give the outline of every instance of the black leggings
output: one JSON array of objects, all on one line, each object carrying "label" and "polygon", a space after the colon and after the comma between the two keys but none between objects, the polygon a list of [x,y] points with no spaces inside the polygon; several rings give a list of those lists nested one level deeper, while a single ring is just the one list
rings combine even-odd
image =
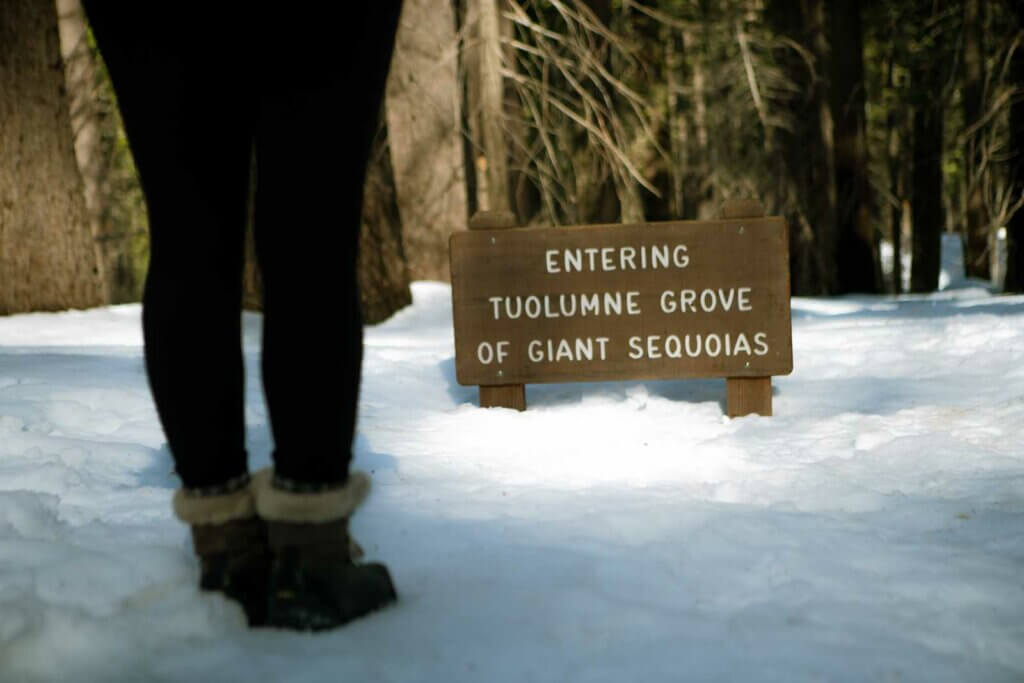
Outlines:
[{"label": "black leggings", "polygon": [[148,206],[152,247],[143,308],[146,367],[158,413],[182,483],[189,488],[216,487],[247,473],[240,310],[244,234],[253,150],[256,158],[255,243],[264,285],[263,383],[275,447],[274,460],[276,475],[300,484],[332,484],[347,479],[355,423],[362,352],[362,327],[355,273],[365,169],[378,120],[401,1],[335,2],[243,3],[159,3],[94,0],[85,3],[94,34],[111,76]]}]

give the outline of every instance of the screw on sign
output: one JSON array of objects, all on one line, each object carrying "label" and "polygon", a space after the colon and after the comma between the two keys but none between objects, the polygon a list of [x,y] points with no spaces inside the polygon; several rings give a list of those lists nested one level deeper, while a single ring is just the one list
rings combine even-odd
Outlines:
[{"label": "screw on sign", "polygon": [[659,222],[636,225],[600,225],[557,228],[516,228],[510,213],[485,213],[474,216],[470,231],[453,235],[450,245],[457,381],[480,387],[481,405],[526,408],[524,386],[529,383],[719,377],[727,379],[727,412],[731,416],[753,413],[771,415],[771,377],[792,372],[792,342],[786,225],[780,217],[765,217],[758,202],[744,200],[724,205],[720,220]]}]

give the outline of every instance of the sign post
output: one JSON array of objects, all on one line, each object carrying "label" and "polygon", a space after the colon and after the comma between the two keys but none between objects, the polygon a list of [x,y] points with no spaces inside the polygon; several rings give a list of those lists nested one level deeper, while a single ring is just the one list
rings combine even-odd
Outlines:
[{"label": "sign post", "polygon": [[[522,411],[526,411],[525,384],[479,385],[479,401],[481,407],[504,407]],[[516,218],[512,212],[504,211],[484,211],[476,213],[471,219],[469,225],[469,230],[501,230],[516,227]]]},{"label": "sign post", "polygon": [[[731,377],[726,379],[726,407],[728,417],[736,417],[751,414],[766,416],[772,416],[772,395],[771,376],[750,378],[740,377]],[[764,208],[758,200],[732,200],[724,203],[720,211],[721,218],[727,219],[755,218],[764,216]]]},{"label": "sign post", "polygon": [[479,385],[481,406],[526,407],[524,385],[529,383],[718,377],[727,379],[727,413],[771,415],[771,377],[792,371],[792,343],[786,226],[781,218],[764,216],[759,202],[742,201],[726,204],[719,220],[583,226],[556,228],[514,228],[515,218],[510,213],[481,212],[470,221],[471,231],[453,234],[450,244],[457,378],[461,385]]}]

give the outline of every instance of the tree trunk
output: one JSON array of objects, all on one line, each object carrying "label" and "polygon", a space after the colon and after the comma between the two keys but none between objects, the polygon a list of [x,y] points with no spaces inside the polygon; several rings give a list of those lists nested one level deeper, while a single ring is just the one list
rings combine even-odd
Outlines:
[{"label": "tree trunk", "polygon": [[910,93],[914,111],[913,115],[912,170],[910,183],[912,232],[911,247],[912,257],[910,290],[916,293],[925,293],[937,290],[941,265],[941,237],[945,224],[942,168],[944,123],[946,96],[943,89],[949,71],[939,65],[944,63],[945,47],[928,35],[933,29],[934,14],[940,9],[937,3],[922,3],[913,14],[923,49],[912,57],[910,73]]},{"label": "tree trunk", "polygon": [[[646,220],[645,202],[641,185],[620,163],[612,167],[612,178],[619,206],[619,221],[626,224],[641,223]],[[595,14],[596,19],[628,43],[636,44],[644,42],[643,36],[635,35],[634,24],[627,9],[614,14],[611,0],[589,0],[586,4]],[[651,166],[657,151],[641,125],[630,127],[626,125],[622,134],[622,150],[626,156],[641,172]],[[605,54],[604,67],[611,73],[616,73],[618,69],[613,57],[614,53],[605,46],[606,40],[601,37],[594,47],[596,52]],[[613,117],[621,122],[626,122],[629,108],[618,102],[611,107]],[[652,107],[653,119],[649,122],[651,130],[656,131],[662,127],[657,118],[659,110]]]},{"label": "tree trunk", "polygon": [[[1004,292],[1024,292],[1024,207],[1014,213],[1007,226],[1007,265]],[[1009,115],[1011,160],[1009,174],[1014,190],[1013,195],[1017,197],[1024,195],[1024,99],[1017,98],[1011,106]],[[1014,53],[1011,65],[1011,79],[1019,87],[1024,87],[1024,45],[1020,45]],[[1019,8],[1020,30],[1024,31],[1024,8]]]},{"label": "tree trunk", "polygon": [[26,0],[6,0],[0,4],[0,170],[0,314],[37,310],[54,310],[94,306],[104,304],[103,282],[98,273],[97,244],[89,230],[81,178],[76,164],[58,33],[58,22],[55,3]]},{"label": "tree trunk", "polygon": [[358,272],[364,323],[369,324],[380,322],[411,303],[410,275],[403,243],[403,228],[391,164],[386,131],[382,131],[375,143],[365,182]]},{"label": "tree trunk", "polygon": [[80,0],[57,0],[62,57],[65,65],[65,78],[70,99],[70,109],[75,153],[83,183],[85,202],[91,233],[96,241],[100,272],[106,292],[105,298],[111,303],[138,301],[141,295],[137,242],[140,226],[136,224],[119,224],[120,210],[131,209],[135,193],[142,193],[136,186],[131,194],[121,191],[111,173],[116,164],[118,125],[117,113],[109,110],[110,104],[103,104],[101,72],[98,55],[89,44],[85,16]]},{"label": "tree trunk", "polygon": [[438,3],[431,0],[405,0],[387,87],[386,108],[391,156],[409,270],[413,279],[449,280],[448,238],[453,231],[467,229],[467,205],[458,86],[454,10],[450,3]]},{"label": "tree trunk", "polygon": [[[889,178],[890,201],[889,214],[889,228],[893,257],[893,267],[890,286],[891,291],[900,295],[903,290],[903,271],[902,267],[903,243],[902,225],[903,187],[903,140],[901,134],[904,124],[903,117],[897,115],[898,107],[890,106],[886,116],[887,167]],[[887,56],[886,83],[888,88],[896,88],[895,71],[895,51],[891,47]],[[890,35],[890,46],[894,38],[894,30]]]},{"label": "tree trunk", "polygon": [[831,2],[830,34],[832,47],[830,100],[834,129],[834,147],[838,242],[838,289],[839,293],[880,291],[880,270],[878,266],[877,247],[870,216],[871,200],[867,166],[867,149],[861,8],[858,2]]},{"label": "tree trunk", "polygon": [[[699,34],[689,30],[681,31],[683,56],[690,70],[690,108],[693,134],[689,139],[690,146],[686,152],[690,165],[685,170],[684,186],[689,190],[684,197],[682,213],[685,217],[705,219],[716,217],[719,206],[714,200],[713,183],[706,183],[710,170],[710,143],[707,118],[707,70],[705,62],[705,53],[708,41],[706,31]],[[705,15],[703,23],[708,24],[710,20]],[[685,208],[688,202],[691,208]]]},{"label": "tree trunk", "polygon": [[484,163],[483,174],[486,180],[486,197],[478,197],[481,209],[496,211],[510,211],[507,154],[504,131],[504,94],[501,70],[502,66],[501,28],[499,6],[501,0],[473,0],[476,7],[476,16],[478,20],[478,39],[480,85],[479,89],[481,130],[483,134]]},{"label": "tree trunk", "polygon": [[[920,101],[914,112],[912,191],[912,250],[911,291],[919,294],[937,290],[940,270],[941,238],[944,221],[942,199],[943,184],[942,171],[942,151],[944,106],[938,99],[931,102]],[[923,83],[926,78],[915,81],[913,87],[924,87],[923,92],[929,92]],[[927,72],[932,65],[922,64],[915,76],[921,76],[921,70]]]},{"label": "tree trunk", "polygon": [[470,48],[477,37],[472,33],[478,25],[471,12],[474,8],[473,3],[467,0],[452,0],[456,21],[457,57],[457,73],[459,97],[461,144],[468,216],[473,216],[478,210],[476,160],[477,154],[474,144],[479,139],[476,128],[476,118],[472,115],[475,92],[473,84],[478,82],[479,67],[477,51]]},{"label": "tree trunk", "polygon": [[[991,279],[989,239],[990,226],[983,195],[982,147],[984,138],[982,128],[968,136],[964,150],[966,191],[965,220],[966,247],[965,252],[965,271],[967,276],[986,280]],[[964,78],[962,94],[964,121],[965,127],[970,128],[980,121],[984,112],[985,58],[983,44],[984,0],[965,0],[963,20],[964,38],[964,50],[963,54]]]},{"label": "tree trunk", "polygon": [[680,105],[680,97],[681,89],[677,81],[677,74],[681,71],[682,61],[681,54],[676,45],[675,31],[669,33],[665,41],[666,99],[667,123],[669,142],[670,163],[668,169],[670,181],[670,188],[668,200],[668,217],[676,220],[684,218],[684,178],[689,165],[687,121]]},{"label": "tree trunk", "polygon": [[89,229],[97,249],[97,266],[101,280],[107,288],[107,299],[112,291],[106,268],[106,256],[101,242],[102,228],[101,221],[102,207],[101,192],[104,163],[101,148],[101,120],[94,101],[95,70],[87,40],[87,32],[84,13],[79,0],[57,0],[58,26],[69,103],[70,117],[75,156],[83,183],[83,192]]},{"label": "tree trunk", "polygon": [[807,0],[799,5],[783,0],[774,0],[767,6],[766,17],[774,32],[804,46],[813,57],[815,78],[811,79],[804,57],[792,51],[785,52],[781,64],[788,78],[799,85],[800,95],[791,98],[787,104],[793,128],[773,127],[772,134],[777,137],[773,147],[780,156],[779,193],[789,227],[790,242],[791,288],[795,295],[821,295],[834,293],[836,287],[835,210],[832,123],[823,74],[828,63],[828,45],[825,33],[825,9],[823,0]]}]

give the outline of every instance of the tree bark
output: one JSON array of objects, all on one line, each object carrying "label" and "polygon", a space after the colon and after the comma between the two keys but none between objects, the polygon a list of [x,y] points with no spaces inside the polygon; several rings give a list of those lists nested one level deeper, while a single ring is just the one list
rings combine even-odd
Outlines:
[{"label": "tree bark", "polygon": [[918,294],[937,290],[941,265],[941,235],[946,224],[944,207],[942,163],[945,109],[947,105],[944,85],[950,73],[945,66],[948,49],[933,36],[935,16],[940,4],[928,2],[919,5],[911,15],[917,26],[921,48],[910,60],[910,94],[913,110],[912,172],[910,181],[912,230],[911,245],[912,258],[910,290]]},{"label": "tree bark", "polygon": [[[132,175],[131,163],[121,160],[115,142],[118,135],[119,117],[105,97],[98,53],[89,45],[85,15],[80,0],[57,0],[62,57],[65,65],[65,78],[70,99],[70,107],[75,153],[83,183],[86,209],[91,232],[95,240],[100,273],[105,289],[105,298],[111,303],[138,301],[141,295],[141,282],[137,242],[140,226],[122,215],[126,211],[131,214],[136,197],[142,193]],[[121,186],[126,179],[136,185],[127,193]],[[130,157],[130,151],[119,152]],[[124,175],[124,179],[118,178],[118,171]]]},{"label": "tree bark", "polygon": [[477,153],[474,146],[479,137],[476,130],[476,120],[471,111],[475,94],[473,84],[477,82],[479,69],[476,49],[470,49],[476,39],[474,31],[478,25],[471,12],[473,5],[467,0],[452,0],[456,23],[457,59],[457,79],[459,99],[461,144],[468,216],[474,216],[478,209],[477,196],[476,157]]},{"label": "tree bark", "polygon": [[479,27],[479,39],[477,43],[479,51],[480,97],[480,113],[485,157],[483,173],[486,179],[486,203],[479,201],[481,210],[510,211],[507,155],[507,148],[504,132],[504,94],[501,70],[502,66],[501,28],[499,12],[500,0],[474,0]]},{"label": "tree bark", "polygon": [[74,151],[83,183],[83,193],[89,227],[97,254],[97,266],[101,280],[106,288],[104,299],[111,300],[112,284],[109,280],[105,254],[101,239],[103,232],[101,217],[103,211],[101,190],[104,165],[101,147],[102,125],[94,98],[95,70],[87,40],[87,31],[84,13],[79,0],[57,0],[58,26],[68,96]]},{"label": "tree bark", "polygon": [[0,168],[0,314],[37,310],[55,310],[102,305],[104,300],[95,240],[89,229],[82,183],[74,154],[71,125],[58,32],[58,22],[55,3],[26,0],[6,0],[0,4]]},{"label": "tree bark", "polygon": [[[987,280],[991,278],[989,240],[990,226],[983,195],[982,168],[983,126],[967,138],[964,149],[966,194],[965,217],[965,271],[967,276]],[[984,0],[965,0],[963,20],[964,38],[964,50],[963,54],[964,78],[962,94],[964,125],[969,129],[982,119],[984,111],[985,58],[983,42]]]},{"label": "tree bark", "polygon": [[[686,152],[689,164],[685,171],[684,187],[689,188],[689,198],[684,198],[682,214],[692,218],[709,219],[715,217],[720,205],[714,199],[714,184],[705,182],[709,174],[711,153],[707,118],[707,71],[705,60],[708,39],[705,31],[699,35],[689,30],[682,30],[682,54],[690,70],[690,100],[689,107],[693,133],[689,141],[690,145]],[[711,21],[704,16],[704,24]],[[687,202],[691,208],[687,210]]]},{"label": "tree bark", "polygon": [[836,289],[835,186],[833,160],[833,125],[823,76],[829,60],[828,43],[825,31],[825,8],[823,0],[806,0],[799,5],[783,0],[774,0],[767,6],[766,17],[774,32],[804,46],[815,62],[811,72],[801,56],[792,51],[785,52],[780,63],[788,78],[799,86],[800,94],[791,98],[787,105],[792,128],[774,127],[771,133],[777,138],[773,147],[780,157],[779,188],[778,192],[789,227],[791,286],[793,294],[802,296],[833,294]]},{"label": "tree bark", "polygon": [[[1019,209],[1012,216],[1007,226],[1007,268],[1004,286],[1005,292],[1024,292],[1024,209]],[[1013,193],[1016,198],[1024,195],[1024,99],[1018,97],[1011,106],[1009,115],[1011,160],[1009,173],[1014,189]],[[1024,45],[1020,45],[1014,53],[1011,64],[1012,81],[1019,87],[1024,87]],[[1020,31],[1024,31],[1024,9],[1018,6]]]},{"label": "tree bark", "polygon": [[[906,126],[902,116],[898,116],[896,107],[890,106],[886,116],[887,167],[889,178],[890,201],[889,214],[889,228],[893,257],[893,267],[890,286],[891,291],[900,295],[903,290],[903,275],[902,262],[903,248],[902,216],[904,188],[903,178],[904,158],[902,131]],[[887,56],[886,77],[887,87],[896,89],[897,85],[895,78],[895,52],[891,45]],[[894,40],[894,31],[890,32],[890,41]]]},{"label": "tree bark", "polygon": [[880,291],[880,270],[878,266],[877,245],[870,217],[871,199],[867,167],[867,145],[861,8],[858,2],[844,1],[830,4],[831,68],[830,100],[834,129],[834,147],[838,242],[838,289],[840,293]]},{"label": "tree bark", "polygon": [[838,288],[837,250],[838,234],[837,214],[838,208],[835,161],[835,129],[825,78],[831,58],[825,25],[826,5],[824,0],[808,0],[804,5],[805,25],[817,66],[818,79],[814,82],[808,118],[807,132],[812,148],[808,171],[809,175],[803,189],[811,195],[806,201],[809,211],[809,219],[815,227],[815,248],[812,256],[816,270],[813,288],[808,294],[834,294]]},{"label": "tree bark", "polygon": [[455,18],[452,4],[427,0],[405,0],[387,87],[386,108],[391,156],[409,270],[413,279],[449,280],[448,238],[453,231],[466,229],[468,219],[456,53]]},{"label": "tree bark", "polygon": [[[912,248],[911,291],[919,294],[937,290],[940,270],[941,248],[941,234],[945,222],[942,201],[943,182],[942,173],[942,151],[944,106],[940,100],[929,102],[919,101],[914,113],[912,191]],[[924,87],[922,81],[927,82],[927,76],[922,77],[921,70],[928,71],[931,65],[921,64],[916,75],[922,80],[915,81],[914,87]]]},{"label": "tree bark", "polygon": [[403,242],[403,227],[388,146],[387,131],[383,131],[375,143],[365,182],[359,259],[357,264],[364,324],[372,324],[381,322],[412,302],[410,288],[410,274]]},{"label": "tree bark", "polygon": [[669,142],[670,162],[668,170],[670,181],[670,188],[668,200],[668,214],[671,219],[684,219],[684,178],[689,165],[687,121],[680,105],[680,96],[681,89],[677,81],[677,74],[681,69],[683,60],[676,44],[675,32],[671,32],[665,41],[666,94],[667,123]]}]

